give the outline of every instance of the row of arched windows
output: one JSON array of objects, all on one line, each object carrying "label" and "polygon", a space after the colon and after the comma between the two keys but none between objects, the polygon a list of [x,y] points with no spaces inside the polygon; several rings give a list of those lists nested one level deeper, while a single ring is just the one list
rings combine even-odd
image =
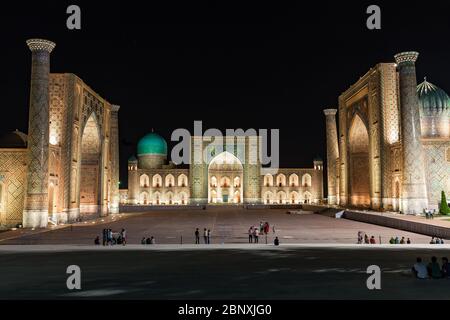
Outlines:
[{"label": "row of arched windows", "polygon": [[[174,175],[170,174],[166,175],[164,179],[164,186],[163,183],[163,179],[161,175],[157,174],[155,174],[154,176],[153,174],[151,186],[155,188],[164,187],[162,186],[169,187],[187,187],[188,185],[188,179],[186,175],[185,174],[181,174],[175,179]],[[148,175],[143,173],[140,177],[140,187],[150,187],[150,179]]]},{"label": "row of arched windows", "polygon": [[[212,176],[210,180],[210,186],[213,188],[215,188],[219,186],[222,188],[226,188],[231,187],[231,179],[228,177],[227,176],[223,177],[220,178],[220,182],[215,176]],[[233,180],[233,186],[234,188],[238,188],[241,187],[241,181],[240,177],[235,177]]]},{"label": "row of arched windows", "polygon": [[185,192],[181,192],[177,194],[171,192],[167,192],[163,194],[159,192],[155,192],[151,195],[145,191],[140,193],[139,204],[144,205],[150,204],[155,205],[170,205],[179,204],[183,205],[187,204],[188,200],[188,196]]},{"label": "row of arched windows", "polygon": [[280,191],[276,193],[268,191],[263,195],[263,199],[266,204],[292,204],[307,203],[311,203],[312,199],[312,194],[307,191],[302,194],[294,191],[288,194],[284,191]]},{"label": "row of arched windows", "polygon": [[[264,186],[269,187],[275,186],[280,187],[284,187],[288,186],[295,187],[299,187],[299,177],[296,173],[289,175],[288,182],[286,175],[280,173],[280,174],[276,175],[275,180],[275,185],[274,182],[274,176],[270,174],[266,174],[264,177]],[[312,185],[312,178],[310,174],[304,174],[302,177],[301,182],[301,186],[304,187],[311,187]]]}]

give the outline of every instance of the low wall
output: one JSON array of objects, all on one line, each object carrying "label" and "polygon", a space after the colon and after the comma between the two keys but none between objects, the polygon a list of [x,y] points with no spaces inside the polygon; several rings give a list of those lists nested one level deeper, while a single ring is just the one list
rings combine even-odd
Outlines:
[{"label": "low wall", "polygon": [[297,205],[299,204],[293,205],[280,205],[254,204],[249,204],[245,206],[246,209],[251,210],[270,209],[296,209],[301,210],[303,207],[303,205]]},{"label": "low wall", "polygon": [[[388,227],[410,232],[426,235],[432,237],[437,237],[445,239],[450,239],[450,228],[432,225],[425,223],[401,219],[389,216],[377,215],[368,213],[351,211],[352,210],[345,210],[343,218],[366,223]],[[343,211],[343,209],[334,208],[330,208],[322,206],[312,206],[314,205],[307,206],[305,205],[303,209],[313,211],[318,214]]]},{"label": "low wall", "polygon": [[188,210],[192,211],[193,210],[204,210],[206,206],[198,205],[200,206],[194,205],[172,205],[174,206],[166,205],[162,206],[148,205],[149,206],[143,205],[120,205],[119,208],[119,212],[124,213],[142,212],[155,211],[172,211],[177,210],[181,211]]},{"label": "low wall", "polygon": [[432,225],[424,223],[399,219],[393,217],[376,215],[365,213],[356,212],[350,211],[345,211],[344,218],[352,220],[374,224],[406,231],[427,235],[431,237],[437,237],[446,239],[450,239],[450,228]]}]

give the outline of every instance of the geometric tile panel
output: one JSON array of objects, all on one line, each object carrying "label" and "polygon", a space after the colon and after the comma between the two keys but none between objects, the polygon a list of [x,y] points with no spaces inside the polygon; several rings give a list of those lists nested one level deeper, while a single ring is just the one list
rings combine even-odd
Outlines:
[{"label": "geometric tile panel", "polygon": [[444,190],[448,194],[450,194],[450,162],[446,161],[446,151],[450,146],[450,142],[437,142],[435,143],[427,142],[424,146],[426,166],[428,197],[430,204],[438,204],[441,198],[441,192]]},{"label": "geometric tile panel", "polygon": [[4,197],[6,201],[6,206],[4,206],[6,212],[1,213],[2,220],[1,225],[9,225],[14,224],[22,221],[22,216],[24,200],[26,175],[26,165],[27,153],[25,148],[23,151],[10,151],[3,149],[0,153],[0,177],[7,193]]}]

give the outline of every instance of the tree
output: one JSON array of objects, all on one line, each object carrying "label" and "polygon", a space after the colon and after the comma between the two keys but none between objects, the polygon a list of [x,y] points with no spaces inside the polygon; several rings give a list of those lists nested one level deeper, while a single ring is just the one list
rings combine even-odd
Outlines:
[{"label": "tree", "polygon": [[443,190],[441,196],[441,201],[439,210],[440,214],[445,215],[450,215],[450,209],[447,202],[445,193]]}]

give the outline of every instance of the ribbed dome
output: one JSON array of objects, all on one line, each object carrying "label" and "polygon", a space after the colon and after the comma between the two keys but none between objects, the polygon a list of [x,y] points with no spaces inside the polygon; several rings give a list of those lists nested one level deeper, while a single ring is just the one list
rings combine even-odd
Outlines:
[{"label": "ribbed dome", "polygon": [[425,78],[423,82],[417,86],[417,90],[419,102],[420,109],[426,114],[434,112],[441,112],[449,109],[450,105],[450,98],[446,92],[438,87],[429,82]]},{"label": "ribbed dome", "polygon": [[147,155],[167,155],[167,144],[165,140],[161,136],[156,133],[152,132],[144,136],[138,143],[137,148],[137,152],[138,156]]},{"label": "ribbed dome", "polygon": [[128,162],[137,162],[138,161],[136,157],[133,155],[130,157],[129,156]]},{"label": "ribbed dome", "polygon": [[26,148],[27,146],[27,135],[22,132],[21,132],[16,129],[15,131],[11,132],[8,133],[0,137],[0,148]]}]

